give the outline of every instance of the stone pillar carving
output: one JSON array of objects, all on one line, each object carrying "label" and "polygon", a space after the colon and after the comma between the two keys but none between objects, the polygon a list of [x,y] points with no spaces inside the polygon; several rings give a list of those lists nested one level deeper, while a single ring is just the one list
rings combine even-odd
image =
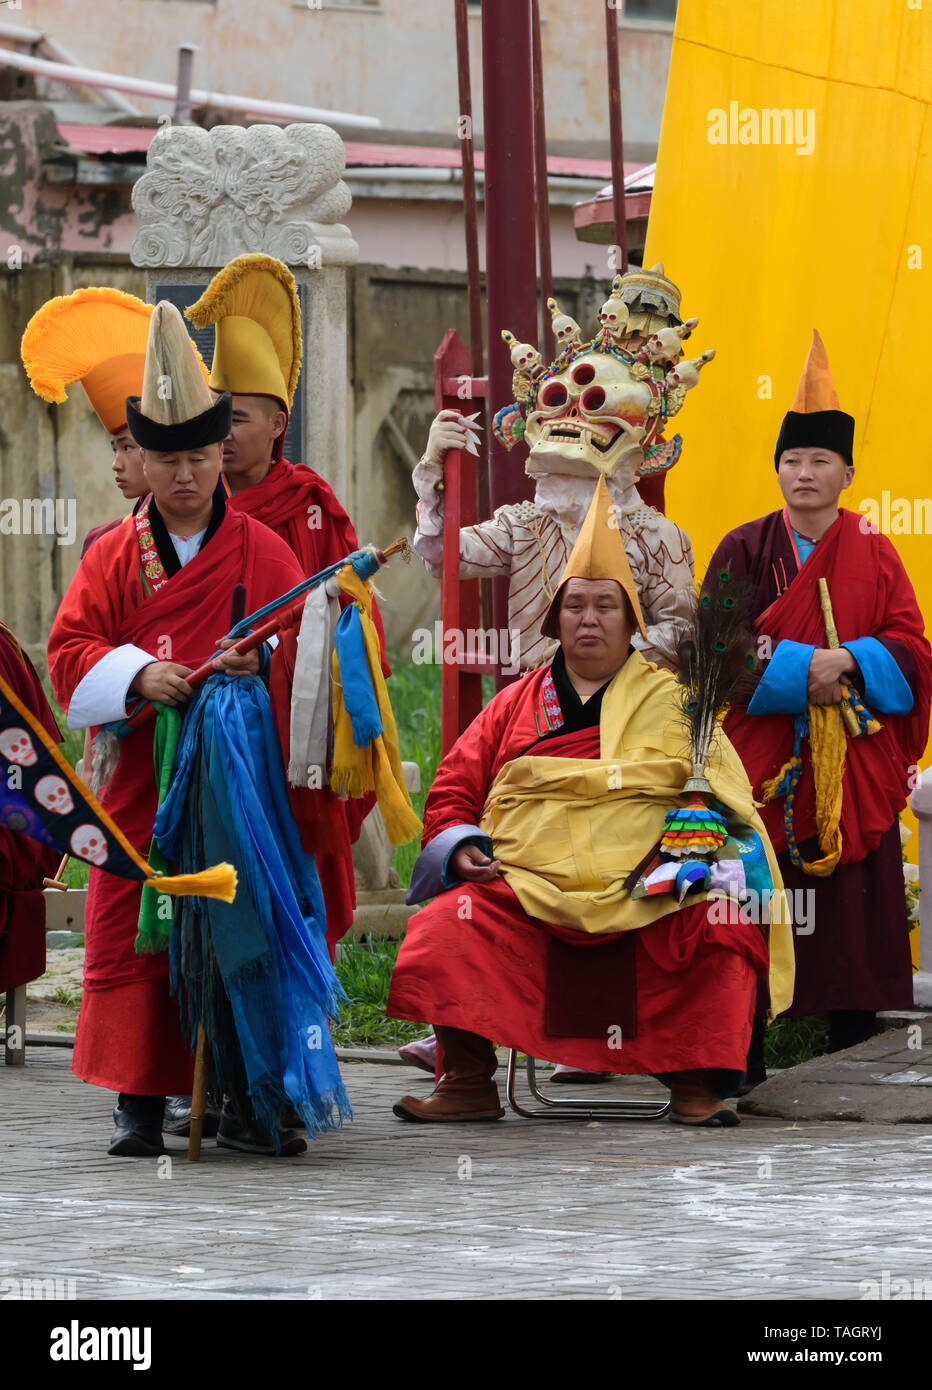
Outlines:
[{"label": "stone pillar carving", "polygon": [[[147,269],[147,298],[172,298],[182,309],[199,297],[215,270],[239,254],[262,252],[282,260],[293,271],[301,299],[304,356],[285,453],[294,461],[305,461],[328,481],[351,513],[353,499],[349,497],[346,436],[347,358],[346,269],[358,260],[358,246],[341,220],[349,211],[352,197],[341,177],[346,162],[343,142],[335,131],[321,124],[292,124],[283,129],[272,126],[218,126],[209,131],[193,126],[165,126],[153,140],[147,155],[147,171],[133,187],[133,206],[141,224],[130,253],[134,265]],[[204,338],[209,362],[214,330],[207,329]]]}]

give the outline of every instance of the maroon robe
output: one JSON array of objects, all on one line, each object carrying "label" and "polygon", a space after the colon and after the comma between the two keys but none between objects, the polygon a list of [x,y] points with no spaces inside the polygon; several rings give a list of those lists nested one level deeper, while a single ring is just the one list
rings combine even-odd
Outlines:
[{"label": "maroon robe", "polygon": [[[840,642],[873,636],[892,656],[914,694],[913,710],[905,718],[880,714],[881,733],[848,741],[841,828],[844,845],[842,860],[827,879],[815,877],[794,866],[786,847],[782,797],[764,807],[761,813],[776,850],[787,891],[810,894],[809,930],[795,931],[796,987],[790,1014],[800,1017],[827,1011],[872,1011],[913,1007],[913,991],[898,816],[907,803],[909,769],[917,764],[928,735],[932,660],[912,586],[890,540],[863,527],[863,517],[844,510],[802,565],[785,511],[777,511],[728,533],[714,553],[704,584],[728,564],[736,577],[746,577],[755,585],[758,629],[776,644],[783,638],[824,647],[824,626],[814,585],[819,576],[827,578]],[[762,799],[762,783],[775,775],[793,750],[792,715],[755,715],[742,708],[729,713],[724,727],[744,763],[758,800]],[[795,799],[794,828],[802,857],[810,862],[821,857],[815,832],[814,789],[808,740],[802,746],[804,771]]]},{"label": "maroon robe", "polygon": [[[42,890],[43,878],[55,876],[61,857],[58,851],[0,825],[0,992],[14,989],[41,977],[46,969],[45,902]],[[0,675],[26,708],[33,714],[56,744],[60,742],[61,735],[35,669],[12,633],[0,622]]]}]

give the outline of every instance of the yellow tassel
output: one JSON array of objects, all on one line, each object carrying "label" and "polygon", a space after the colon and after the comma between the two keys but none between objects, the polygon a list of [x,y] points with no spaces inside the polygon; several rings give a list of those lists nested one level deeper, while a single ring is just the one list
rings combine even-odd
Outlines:
[{"label": "yellow tassel", "polygon": [[198,896],[216,899],[229,903],[234,901],[238,882],[235,868],[228,863],[222,863],[198,873],[172,876],[154,876],[146,880],[143,886],[174,896]]},{"label": "yellow tassel", "polygon": [[799,759],[795,757],[791,757],[783,766],[774,778],[762,783],[762,798],[765,803],[771,801],[775,796],[777,787],[787,773],[800,763]]},{"label": "yellow tassel", "polygon": [[363,797],[368,791],[374,790],[374,785],[366,767],[352,766],[343,764],[338,766],[334,765],[331,771],[330,784],[333,791],[338,795],[346,795],[353,798]]},{"label": "yellow tassel", "polygon": [[[350,721],[342,699],[342,686],[336,652],[333,657],[334,687],[333,710],[334,736],[333,769],[330,781],[335,790],[349,790],[350,795],[358,795],[374,788],[389,840],[399,846],[422,832],[423,826],[413,809],[404,781],[397,730],[383,673],[377,635],[371,618],[372,588],[360,579],[351,565],[346,565],[336,576],[341,589],[353,598],[359,612],[370,677],[383,726],[383,733],[373,740],[368,749],[357,749],[353,740]],[[360,792],[351,790],[363,778]]]},{"label": "yellow tassel", "polygon": [[423,831],[422,822],[413,809],[402,776],[399,782],[393,767],[394,760],[390,746],[386,744],[384,735],[380,735],[373,743],[373,765],[375,786],[379,808],[390,842],[397,846],[405,843]]}]

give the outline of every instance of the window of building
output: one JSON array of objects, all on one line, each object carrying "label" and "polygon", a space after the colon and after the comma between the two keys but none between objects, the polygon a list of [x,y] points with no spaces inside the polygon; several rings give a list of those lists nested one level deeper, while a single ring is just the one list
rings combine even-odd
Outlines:
[{"label": "window of building", "polygon": [[677,0],[624,0],[624,17],[628,19],[646,21],[658,21],[671,24],[675,21],[677,4]]}]

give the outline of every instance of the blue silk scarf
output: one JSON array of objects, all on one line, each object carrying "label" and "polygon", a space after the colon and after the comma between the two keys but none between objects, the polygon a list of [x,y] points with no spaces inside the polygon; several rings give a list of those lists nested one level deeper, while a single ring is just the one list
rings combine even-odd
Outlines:
[{"label": "blue silk scarf", "polygon": [[260,678],[216,675],[202,685],[184,720],[172,782],[156,818],[155,835],[161,850],[185,872],[227,859],[239,873],[239,889],[232,905],[197,897],[180,900],[169,946],[171,988],[179,998],[183,1021],[193,1045],[198,1022],[203,1023],[209,1042],[216,1086],[239,1098],[244,1085],[259,1123],[277,1138],[277,1117],[289,1104],[299,1112],[309,1131],[338,1127],[352,1112],[338,1066],[328,1023],[344,996],[329,959],[325,939],[325,910],[314,859],[303,850],[289,807],[281,754],[266,689]]}]

